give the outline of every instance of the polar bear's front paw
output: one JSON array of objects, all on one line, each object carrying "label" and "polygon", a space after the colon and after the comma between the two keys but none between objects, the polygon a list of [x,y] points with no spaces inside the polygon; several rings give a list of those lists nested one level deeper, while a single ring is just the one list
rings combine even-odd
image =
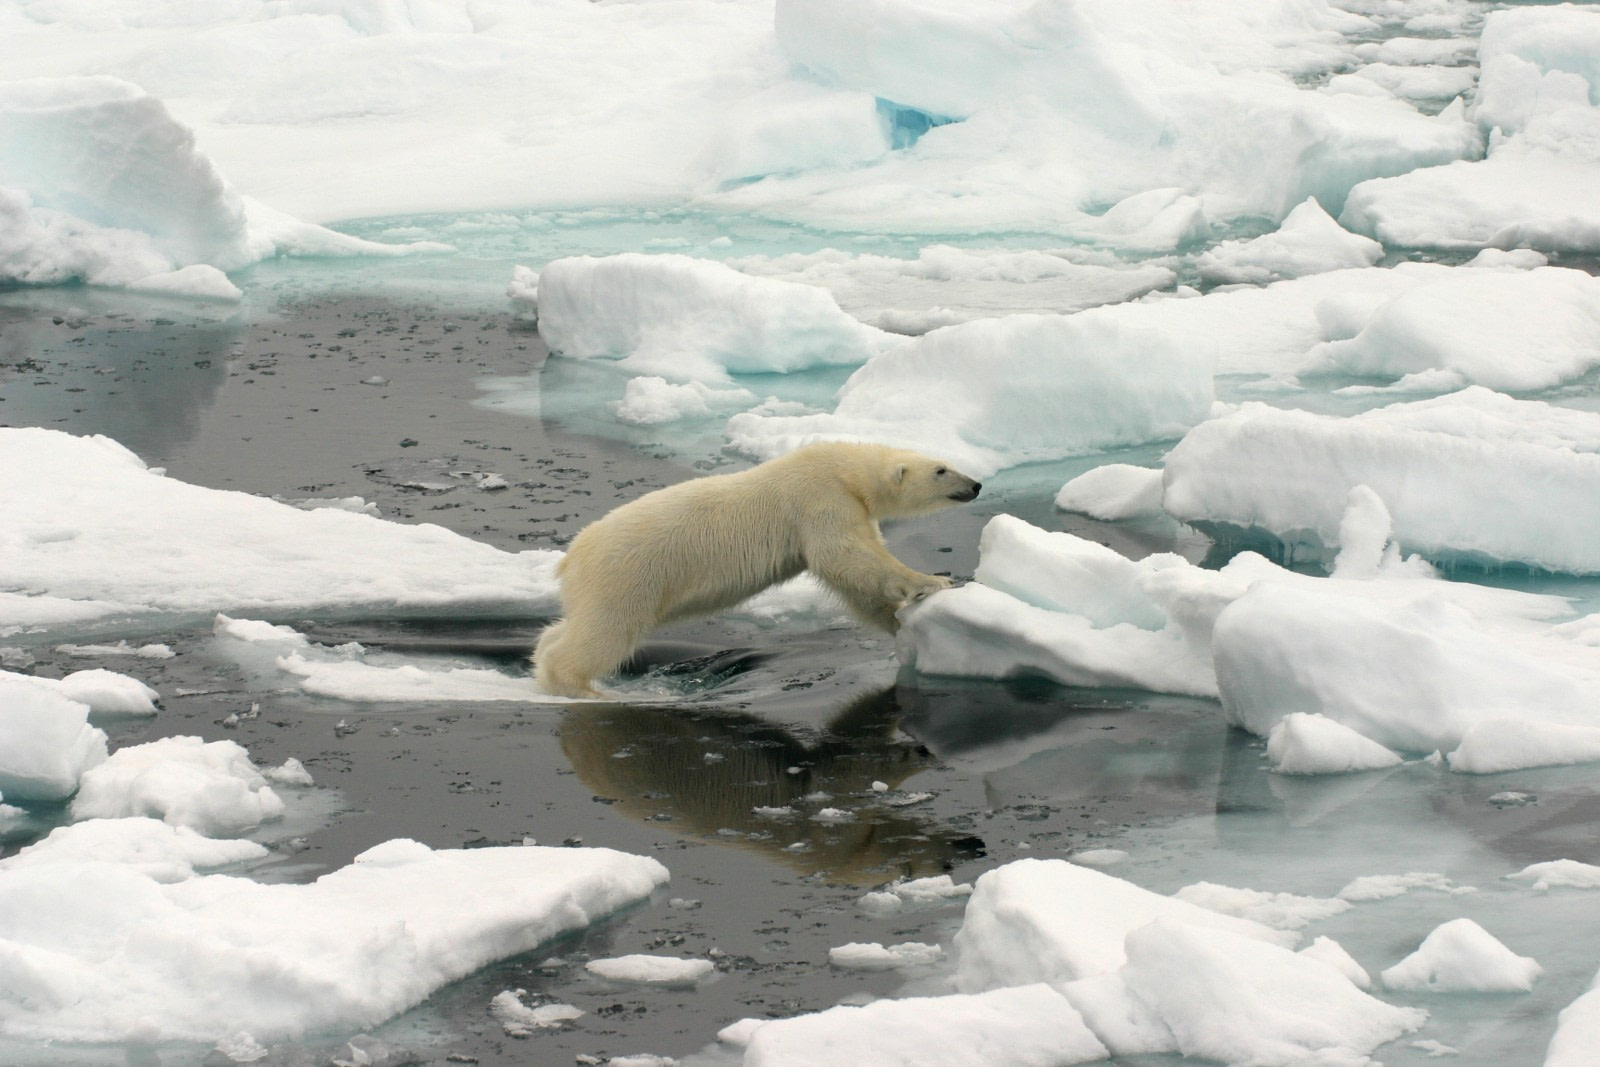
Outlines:
[{"label": "polar bear's front paw", "polygon": [[915,581],[907,581],[901,595],[895,598],[897,603],[902,606],[923,601],[933,594],[953,587],[954,583],[950,578],[930,575],[919,575]]}]

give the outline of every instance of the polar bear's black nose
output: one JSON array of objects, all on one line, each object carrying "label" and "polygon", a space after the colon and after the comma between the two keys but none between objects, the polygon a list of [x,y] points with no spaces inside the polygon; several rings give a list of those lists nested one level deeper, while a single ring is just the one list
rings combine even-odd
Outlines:
[{"label": "polar bear's black nose", "polygon": [[978,495],[981,488],[981,483],[971,482],[967,487],[950,494],[950,499],[962,502],[967,502],[975,499]]}]

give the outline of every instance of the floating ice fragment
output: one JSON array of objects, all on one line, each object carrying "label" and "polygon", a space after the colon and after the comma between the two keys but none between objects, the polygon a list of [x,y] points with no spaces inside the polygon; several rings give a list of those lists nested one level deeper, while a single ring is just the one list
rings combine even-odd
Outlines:
[{"label": "floating ice fragment", "polygon": [[1447,892],[1453,891],[1453,881],[1442,874],[1425,872],[1413,872],[1403,875],[1373,875],[1357,877],[1335,894],[1340,899],[1355,902],[1363,902],[1387,899],[1403,895],[1414,889],[1423,889]]},{"label": "floating ice fragment", "polygon": [[879,943],[852,943],[829,949],[829,963],[840,968],[850,970],[881,971],[928,965],[942,960],[945,954],[941,945],[907,942],[886,947]]},{"label": "floating ice fragment", "polygon": [[1528,992],[1543,970],[1535,960],[1517,955],[1471,919],[1461,918],[1442,924],[1429,934],[1415,952],[1380,974],[1385,987],[1397,990],[1422,990],[1441,993],[1462,992]]},{"label": "floating ice fragment", "polygon": [[1340,722],[1317,714],[1296,712],[1287,715],[1271,728],[1268,737],[1267,753],[1274,771],[1286,774],[1335,774],[1356,772],[1395,766],[1403,762],[1398,755]]},{"label": "floating ice fragment", "polygon": [[118,818],[129,816],[151,816],[176,826],[186,826],[212,837],[241,835],[283,815],[284,804],[253,765],[245,749],[232,741],[205,742],[199,737],[181,736],[125,747],[112,754],[104,763],[85,771],[70,809],[75,819]]},{"label": "floating ice fragment", "polygon": [[1119,865],[1129,860],[1129,853],[1120,849],[1104,848],[1075,851],[1067,857],[1071,862],[1090,867],[1101,868]]},{"label": "floating ice fragment", "polygon": [[1084,514],[1103,521],[1129,520],[1161,514],[1162,470],[1123,464],[1103,464],[1065,483],[1057,494],[1054,502],[1057,509]]},{"label": "floating ice fragment", "polygon": [[1532,883],[1530,888],[1540,891],[1556,888],[1600,889],[1600,867],[1568,859],[1562,859],[1532,864],[1518,872],[1504,876],[1512,880]]},{"label": "floating ice fragment", "polygon": [[1346,977],[1359,989],[1366,990],[1371,987],[1371,978],[1367,971],[1336,941],[1326,936],[1317,936],[1309,946],[1299,950],[1299,955],[1325,963]]},{"label": "floating ice fragment", "polygon": [[490,1003],[490,1012],[509,1036],[524,1037],[543,1029],[553,1029],[587,1014],[583,1010],[571,1005],[555,1003],[530,1006],[522,1000],[523,990],[504,990],[493,997]]},{"label": "floating ice fragment", "polygon": [[1200,882],[1180,889],[1173,894],[1174,898],[1221,913],[1251,920],[1278,930],[1297,930],[1315,921],[1319,921],[1347,911],[1353,906],[1348,900],[1336,898],[1319,898],[1279,892],[1267,892]]},{"label": "floating ice fragment", "polygon": [[588,961],[585,967],[589,973],[608,981],[630,984],[681,987],[693,986],[711,975],[716,967],[710,959],[681,958],[640,954]]}]

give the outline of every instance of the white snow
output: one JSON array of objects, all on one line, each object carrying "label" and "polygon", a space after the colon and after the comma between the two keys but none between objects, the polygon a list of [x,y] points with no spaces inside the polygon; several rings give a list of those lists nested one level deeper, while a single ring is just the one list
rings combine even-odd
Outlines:
[{"label": "white snow", "polygon": [[839,1006],[822,1012],[762,1023],[749,1033],[743,1062],[746,1067],[963,1067],[978,1063],[1003,1063],[1017,1067],[1060,1067],[1106,1059],[1107,1051],[1067,1001],[1048,985],[1037,983],[967,995],[880,1000],[864,1006]]},{"label": "white snow", "polygon": [[757,397],[747,390],[735,387],[718,389],[698,381],[673,384],[658,376],[642,376],[629,379],[622,398],[613,410],[619,422],[639,426],[650,426],[710,415],[713,411],[751,407],[757,403]]},{"label": "white snow", "polygon": [[1318,936],[1307,946],[1297,953],[1303,957],[1316,960],[1329,966],[1347,978],[1358,988],[1364,990],[1369,989],[1371,985],[1371,976],[1338,942],[1326,936]]},{"label": "white snow", "polygon": [[1452,884],[1451,879],[1437,872],[1411,872],[1401,875],[1368,875],[1357,877],[1339,891],[1337,897],[1354,902],[1366,902],[1388,899],[1404,895],[1414,889],[1424,889],[1452,893],[1459,891]]},{"label": "white snow", "polygon": [[230,740],[207,742],[197,736],[178,736],[120,748],[103,763],[84,771],[70,809],[73,819],[117,819],[134,816],[147,816],[212,837],[239,836],[283,815],[284,804],[251,762],[245,748]]},{"label": "white snow", "polygon": [[586,1012],[572,1005],[553,1003],[531,1007],[522,1001],[518,991],[504,990],[490,1000],[490,1014],[499,1021],[507,1034],[516,1037],[526,1037],[540,1030],[554,1028],[583,1016]]},{"label": "white snow", "polygon": [[678,382],[726,383],[729,373],[783,373],[818,365],[859,364],[900,341],[846,315],[825,290],[814,286],[746,275],[716,262],[674,254],[626,253],[608,257],[573,257],[554,260],[543,267],[538,280],[539,333],[553,354],[580,359],[596,358],[619,359],[624,370]]},{"label": "white snow", "polygon": [[1450,395],[1380,408],[1346,419],[1247,403],[1235,412],[1197,426],[1166,456],[1163,506],[1179,520],[1267,530],[1295,547],[1336,545],[1349,491],[1360,484],[1374,489],[1392,516],[1395,539],[1404,550],[1443,560],[1517,562],[1556,571],[1600,572],[1600,554],[1588,533],[1599,521],[1600,415],[1471,388]]},{"label": "white snow", "polygon": [[1560,1013],[1556,1030],[1546,1051],[1544,1067],[1582,1067],[1593,1058],[1596,1042],[1600,1040],[1600,974],[1595,982]]},{"label": "white snow", "polygon": [[1466,992],[1484,993],[1529,991],[1543,969],[1534,959],[1518,956],[1471,919],[1461,918],[1443,924],[1430,933],[1415,952],[1380,974],[1383,984],[1391,990],[1423,990],[1439,993]]},{"label": "white snow", "polygon": [[113,715],[120,714],[140,716],[157,714],[155,703],[160,697],[156,691],[133,677],[106,669],[96,668],[70,673],[58,679],[0,671],[0,677],[11,683],[29,683],[65,698],[86,705],[92,714]]},{"label": "white snow", "polygon": [[0,474],[7,486],[7,506],[0,515],[0,553],[7,561],[6,582],[14,596],[0,600],[0,627],[42,622],[34,601],[73,607],[76,617],[165,614],[206,616],[220,610],[299,613],[355,609],[418,612],[468,608],[538,614],[555,606],[556,588],[553,567],[560,554],[546,551],[507,553],[430,524],[406,525],[330,508],[309,512],[261,497],[191,485],[152,471],[132,453],[107,437],[77,437],[50,429],[0,429]]},{"label": "white snow", "polygon": [[48,868],[58,864],[106,863],[124,867],[161,884],[181,882],[202,871],[251,862],[268,856],[268,848],[255,842],[241,839],[214,839],[187,825],[176,825],[153,818],[137,817],[95,818],[54,829],[49,835],[0,861],[0,872],[30,867]]},{"label": "white snow", "polygon": [[695,985],[715,973],[715,964],[709,959],[672,957],[642,954],[634,954],[625,956],[592,960],[585,964],[585,969],[591,974],[607,981],[625,984],[678,987]]},{"label": "white snow", "polygon": [[1350,902],[1337,898],[1317,898],[1289,893],[1271,892],[1200,882],[1182,888],[1173,894],[1174,898],[1224,914],[1247,919],[1278,930],[1298,930],[1311,923],[1332,917],[1350,909]]},{"label": "white snow", "polygon": [[76,858],[0,867],[0,953],[13,962],[14,994],[0,1001],[0,1033],[13,1038],[88,1041],[218,1041],[245,1031],[264,1043],[330,1030],[367,1028],[421,1001],[435,989],[497,959],[525,952],[635,902],[666,881],[666,871],[656,861],[601,849],[510,847],[436,851],[409,840],[392,840],[361,853],[351,864],[305,884],[266,884],[228,875],[202,875],[162,884],[141,869],[139,856]]},{"label": "white snow", "polygon": [[929,965],[941,961],[945,954],[941,946],[915,942],[906,942],[888,946],[875,942],[866,943],[853,942],[829,949],[828,960],[833,966],[848,970],[882,971]]}]

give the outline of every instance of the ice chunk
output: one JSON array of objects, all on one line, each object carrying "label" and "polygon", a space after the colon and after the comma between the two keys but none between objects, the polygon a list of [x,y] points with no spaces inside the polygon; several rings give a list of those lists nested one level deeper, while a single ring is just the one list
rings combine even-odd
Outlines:
[{"label": "ice chunk", "polygon": [[1378,309],[1355,337],[1325,342],[1312,349],[1302,375],[1332,373],[1399,379],[1428,372],[1449,373],[1458,385],[1479,384],[1494,389],[1524,391],[1548,389],[1583,376],[1600,362],[1600,280],[1574,269],[1545,267],[1519,272],[1456,271],[1439,281],[1396,296]]},{"label": "ice chunk", "polygon": [[128,81],[102,76],[11,80],[0,88],[0,240],[0,280],[28,284],[54,284],[72,280],[169,294],[236,301],[242,294],[223,274],[277,254],[388,254],[419,250],[364,241],[300,221],[243,198],[196,147],[192,130],[176,120],[161,101]]},{"label": "ice chunk", "polygon": [[1275,893],[1202,882],[1180,888],[1173,897],[1220,913],[1251,920],[1278,930],[1297,930],[1315,921],[1320,921],[1349,910],[1352,906],[1348,901],[1337,898],[1318,898],[1288,893]]},{"label": "ice chunk", "polygon": [[148,816],[213,837],[236,836],[257,828],[265,821],[281,818],[285,805],[253,765],[245,748],[230,740],[207,743],[195,736],[178,736],[122,748],[103,763],[84,772],[70,811],[75,819],[118,819],[131,816]]},{"label": "ice chunk", "polygon": [[951,1067],[979,1063],[1033,1064],[1060,1067],[1106,1059],[1109,1053],[1070,1004],[1046,984],[1039,983],[969,995],[880,1000],[863,1007],[840,1006],[822,1012],[763,1023],[749,1035],[744,1060],[745,1067]]},{"label": "ice chunk", "polygon": [[591,960],[584,967],[591,974],[608,981],[627,984],[678,987],[693,986],[713,974],[716,968],[712,960],[634,954],[620,957]]},{"label": "ice chunk", "polygon": [[429,524],[407,525],[333,509],[308,512],[266,498],[199,487],[161,476],[116,442],[104,437],[79,437],[44,429],[0,429],[0,473],[7,486],[7,506],[0,515],[0,554],[7,560],[7,582],[20,597],[0,597],[0,626],[36,618],[32,602],[45,598],[78,606],[77,616],[130,613],[210,614],[220,610],[303,612],[361,605],[405,612],[465,607],[538,613],[556,604],[555,552],[506,553]]},{"label": "ice chunk", "polygon": [[0,872],[32,866],[77,863],[104,863],[122,865],[162,884],[183,881],[201,871],[262,859],[270,853],[265,846],[246,840],[209,838],[193,828],[146,817],[119,818],[96,818],[55,829],[45,838],[0,861]]},{"label": "ice chunk", "polygon": [[1113,521],[1146,517],[1161,513],[1162,470],[1123,464],[1103,464],[1065,483],[1055,498],[1055,506],[1062,510],[1084,514],[1103,521]]},{"label": "ice chunk", "polygon": [[808,285],[748,276],[719,263],[675,254],[653,255],[626,253],[607,257],[574,257],[555,260],[543,267],[538,280],[539,333],[553,353],[569,357],[620,359],[626,369],[675,381],[726,382],[730,373],[788,372],[820,365],[857,365],[901,341],[845,315],[826,290]]},{"label": "ice chunk", "polygon": [[668,875],[656,861],[601,849],[510,847],[434,851],[414,841],[396,840],[376,846],[310,884],[265,884],[234,876],[203,875],[165,886],[127,865],[91,861],[53,862],[0,870],[0,946],[24,976],[0,1029],[8,1036],[27,1040],[213,1042],[246,1031],[262,1042],[369,1027],[418,1003],[435,990],[495,960],[527,952],[648,896]]},{"label": "ice chunk", "polygon": [[829,949],[829,962],[836,967],[849,970],[881,971],[928,965],[942,960],[945,954],[941,946],[912,942],[907,942],[886,947],[879,943],[852,943]]},{"label": "ice chunk", "polygon": [[70,700],[86,705],[91,713],[105,714],[156,715],[155,701],[160,697],[155,690],[130,676],[103,669],[75,671],[59,679],[0,672],[0,676],[12,682],[31,684]]},{"label": "ice chunk", "polygon": [[1419,1028],[1428,1016],[1423,1010],[1390,1005],[1371,997],[1324,963],[1229,931],[1159,919],[1128,933],[1126,966],[1113,976],[1070,983],[1061,989],[1117,1055],[1173,1051],[1197,1059],[1288,1067],[1309,1062],[1360,1063],[1379,1045]]},{"label": "ice chunk", "polygon": [[1588,532],[1600,523],[1600,496],[1593,492],[1600,470],[1600,416],[1473,388],[1432,400],[1392,405],[1346,419],[1246,403],[1236,412],[1197,426],[1167,455],[1163,506],[1180,521],[1269,530],[1292,545],[1324,546],[1336,543],[1349,492],[1358,484],[1373,488],[1392,515],[1395,538],[1404,549],[1438,559],[1523,563],[1556,571],[1600,572],[1600,552]]},{"label": "ice chunk", "polygon": [[630,379],[625,387],[623,399],[615,405],[614,412],[618,421],[631,425],[650,426],[691,418],[710,416],[714,411],[753,406],[758,398],[747,390],[740,388],[713,388],[697,380],[675,385],[658,376],[642,376]]},{"label": "ice chunk", "polygon": [[728,436],[738,450],[766,459],[815,440],[858,438],[914,448],[944,458],[980,479],[1006,466],[1174,437],[1209,415],[1213,399],[1214,350],[1175,332],[1155,332],[1124,324],[1115,308],[1099,308],[1068,316],[1017,315],[938,329],[872,359],[845,382],[833,413],[797,416],[736,415],[729,421]]},{"label": "ice chunk", "polygon": [[1336,941],[1326,936],[1317,936],[1309,946],[1299,950],[1299,955],[1326,964],[1346,977],[1359,989],[1365,990],[1371,987],[1371,978],[1367,971]]},{"label": "ice chunk", "polygon": [[1276,232],[1252,239],[1224,241],[1197,258],[1196,265],[1202,277],[1213,282],[1258,284],[1340,269],[1372,266],[1382,257],[1383,247],[1375,240],[1343,230],[1314,198],[1308,198],[1287,215]]},{"label": "ice chunk", "polygon": [[1563,859],[1532,864],[1506,877],[1513,880],[1532,883],[1531,888],[1541,891],[1556,887],[1600,889],[1600,866],[1583,863],[1573,860]]},{"label": "ice chunk", "polygon": [[968,993],[1041,981],[1056,983],[1117,971],[1127,960],[1123,940],[1132,931],[1157,919],[1231,931],[1241,939],[1254,939],[1288,947],[1298,940],[1298,935],[1156,894],[1114,876],[1060,860],[1019,860],[982,875],[977,882],[954,946],[958,957],[957,988]]},{"label": "ice chunk", "polygon": [[540,1030],[558,1027],[587,1013],[571,1005],[554,1003],[530,1007],[521,1000],[517,991],[505,990],[493,997],[490,1003],[490,1012],[509,1036],[526,1037]]},{"label": "ice chunk", "polygon": [[1386,988],[1398,990],[1424,990],[1432,992],[1528,992],[1543,969],[1534,959],[1518,956],[1471,919],[1461,918],[1443,924],[1430,933],[1413,954],[1382,972],[1381,978]]},{"label": "ice chunk", "polygon": [[1546,1052],[1544,1067],[1583,1067],[1593,1059],[1594,1051],[1600,1041],[1600,974],[1595,982],[1560,1013],[1556,1029]]},{"label": "ice chunk", "polygon": [[1556,766],[1600,760],[1600,716],[1596,716],[1590,725],[1508,718],[1477,722],[1467,728],[1447,758],[1451,770],[1469,773],[1492,773],[1538,766]]},{"label": "ice chunk", "polygon": [[1457,892],[1449,878],[1441,874],[1433,872],[1411,872],[1401,875],[1369,875],[1356,878],[1340,890],[1337,897],[1359,903],[1388,899],[1404,895],[1414,889],[1424,889],[1452,893]]},{"label": "ice chunk", "polygon": [[14,800],[61,800],[73,795],[84,772],[104,762],[107,757],[106,733],[88,724],[89,707],[37,683],[37,679],[0,670],[0,793]]},{"label": "ice chunk", "polygon": [[1290,774],[1337,774],[1392,767],[1402,762],[1398,755],[1338,721],[1319,714],[1297,712],[1286,716],[1271,728],[1268,735],[1268,757],[1275,772]]}]

